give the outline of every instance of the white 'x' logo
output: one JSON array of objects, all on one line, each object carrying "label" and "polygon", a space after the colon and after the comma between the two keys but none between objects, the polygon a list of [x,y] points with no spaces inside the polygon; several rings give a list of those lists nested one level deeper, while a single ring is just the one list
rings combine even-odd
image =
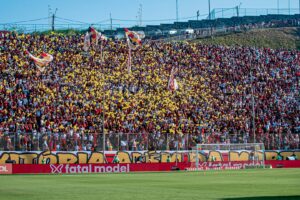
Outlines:
[{"label": "white 'x' logo", "polygon": [[61,164],[57,166],[56,166],[52,164],[51,163],[50,167],[52,171],[51,173],[62,173],[63,164]]}]

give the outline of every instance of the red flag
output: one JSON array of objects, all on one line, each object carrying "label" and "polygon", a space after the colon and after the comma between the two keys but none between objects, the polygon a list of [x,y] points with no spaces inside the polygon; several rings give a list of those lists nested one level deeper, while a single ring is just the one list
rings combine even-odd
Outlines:
[{"label": "red flag", "polygon": [[88,31],[85,36],[84,39],[84,48],[83,46],[84,51],[87,51],[92,43],[94,42],[97,46],[99,39],[102,41],[106,41],[107,39],[107,37],[103,35],[99,32],[93,27],[89,27]]},{"label": "red flag", "polygon": [[44,52],[39,55],[43,58],[39,58],[34,56],[30,53],[27,50],[26,52],[29,56],[35,63],[37,67],[38,67],[40,71],[44,71],[44,67],[48,65],[53,59],[53,56],[49,54]]},{"label": "red flag", "polygon": [[172,91],[178,90],[179,88],[178,84],[175,78],[174,77],[175,72],[174,69],[172,69],[169,80],[168,85],[168,89]]},{"label": "red flag", "polygon": [[131,49],[136,49],[137,47],[142,45],[142,42],[140,36],[137,32],[128,30],[127,28],[124,28],[126,37],[127,39],[128,44]]}]

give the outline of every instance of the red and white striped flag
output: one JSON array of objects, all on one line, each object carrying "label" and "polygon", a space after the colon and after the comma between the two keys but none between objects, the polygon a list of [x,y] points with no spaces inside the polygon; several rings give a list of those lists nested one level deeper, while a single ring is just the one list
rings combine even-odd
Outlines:
[{"label": "red and white striped flag", "polygon": [[169,80],[168,85],[168,89],[171,91],[175,91],[179,89],[179,87],[177,82],[175,78],[174,77],[175,71],[172,69]]},{"label": "red and white striped flag", "polygon": [[127,68],[129,73],[131,73],[131,50],[135,50],[138,47],[142,45],[142,40],[141,42],[140,34],[134,31],[131,31],[126,28],[124,28],[125,32],[126,40],[127,38],[127,43],[129,48],[128,53],[128,66]]},{"label": "red and white striped flag", "polygon": [[168,85],[168,89],[172,91],[175,91],[179,89],[178,83],[177,82],[175,78],[174,77],[170,77]]},{"label": "red and white striped flag", "polygon": [[48,65],[53,59],[53,56],[49,54],[44,52],[39,55],[43,58],[40,58],[33,56],[30,52],[26,51],[26,52],[32,60],[33,60],[40,71],[44,71],[45,68],[44,67]]},{"label": "red and white striped flag", "polygon": [[141,42],[140,34],[134,31],[131,31],[126,28],[124,29],[125,31],[125,33],[127,40],[128,45],[130,49],[136,49],[137,47],[142,45],[142,40]]},{"label": "red and white striped flag", "polygon": [[84,40],[84,48],[83,46],[84,51],[87,51],[90,47],[92,43],[98,44],[99,38],[102,41],[106,41],[107,39],[108,38],[100,33],[102,32],[98,32],[94,27],[89,27],[88,31],[85,35]]}]

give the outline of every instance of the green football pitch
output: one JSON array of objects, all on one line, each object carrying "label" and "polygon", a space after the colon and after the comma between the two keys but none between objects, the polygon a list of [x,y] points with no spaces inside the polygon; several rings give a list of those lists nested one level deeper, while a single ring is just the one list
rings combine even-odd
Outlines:
[{"label": "green football pitch", "polygon": [[70,175],[0,175],[0,199],[7,200],[15,199],[30,200],[38,199],[45,200],[81,199],[85,200],[100,199],[115,200],[124,200],[128,199],[133,200],[148,199],[165,200],[220,199],[228,200],[243,199],[250,199],[254,200],[259,199],[300,199],[300,169],[251,169],[247,170],[236,170],[218,171],[196,172],[142,173],[116,174],[84,174]]}]

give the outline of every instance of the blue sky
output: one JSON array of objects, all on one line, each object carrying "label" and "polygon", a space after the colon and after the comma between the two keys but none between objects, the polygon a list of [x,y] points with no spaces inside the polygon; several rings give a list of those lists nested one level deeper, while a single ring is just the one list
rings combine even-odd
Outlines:
[{"label": "blue sky", "polygon": [[[113,24],[119,24],[124,26],[128,26],[137,24],[136,18],[140,4],[142,4],[142,11],[143,9],[142,20],[176,19],[176,0],[1,0],[0,15],[0,23],[5,23],[35,19],[48,17],[48,5],[50,5],[52,9],[58,8],[57,15],[59,17],[89,23],[94,23],[102,21],[105,25],[111,23],[107,20],[111,12],[113,19],[132,20],[134,21],[125,21],[113,20]],[[277,0],[211,0],[211,8],[229,8],[241,4],[241,8],[277,8]],[[208,0],[178,0],[179,6],[179,19],[196,15],[197,10],[199,10],[201,14],[208,14]],[[279,0],[281,8],[288,8],[288,1],[290,1],[291,8],[299,8],[299,0]],[[152,21],[154,22],[144,21],[142,25],[149,24],[167,23],[172,21]],[[47,19],[27,23],[48,23]],[[57,23],[64,23],[61,18]]]}]

